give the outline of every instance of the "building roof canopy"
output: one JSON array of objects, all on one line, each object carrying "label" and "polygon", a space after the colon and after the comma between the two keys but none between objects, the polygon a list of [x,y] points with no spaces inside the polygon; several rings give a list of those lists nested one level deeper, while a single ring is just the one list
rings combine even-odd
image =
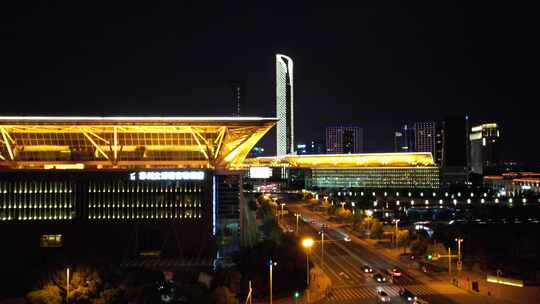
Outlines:
[{"label": "building roof canopy", "polygon": [[248,117],[102,117],[80,116],[0,116],[0,166],[11,168],[30,168],[59,167],[81,164],[85,167],[108,168],[158,167],[232,168],[239,167],[251,149],[267,131],[273,127],[278,119],[272,118]]}]

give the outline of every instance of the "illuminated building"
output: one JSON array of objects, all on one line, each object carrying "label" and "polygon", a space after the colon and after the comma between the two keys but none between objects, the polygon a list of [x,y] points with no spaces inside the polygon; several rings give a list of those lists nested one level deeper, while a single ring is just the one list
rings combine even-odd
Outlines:
[{"label": "illuminated building", "polygon": [[231,239],[240,240],[240,215],[243,202],[241,191],[242,186],[240,169],[247,154],[263,135],[274,126],[276,118],[236,117],[0,117],[0,221],[3,231],[17,229],[17,233],[2,233],[2,243],[13,245],[4,253],[15,258],[30,258],[39,249],[40,243],[46,247],[62,247],[67,252],[77,252],[77,256],[131,257],[149,251],[159,251],[162,256],[195,256],[205,252],[211,254],[215,238],[221,234]]},{"label": "illuminated building", "polygon": [[431,153],[366,153],[364,154],[337,154],[307,155],[289,155],[273,157],[265,157],[246,159],[244,165],[252,167],[264,167],[285,168],[292,172],[302,169],[305,173],[299,174],[295,173],[294,176],[305,176],[305,187],[328,188],[407,188],[435,189],[440,187],[439,176],[439,168],[435,165]]},{"label": "illuminated building", "polygon": [[394,132],[394,152],[415,152],[415,129],[411,126],[405,125],[398,131]]},{"label": "illuminated building", "polygon": [[294,110],[293,77],[293,62],[291,58],[281,54],[276,54],[276,115],[279,120],[277,123],[276,132],[276,155],[282,155],[289,154],[294,152]]},{"label": "illuminated building", "polygon": [[441,164],[442,158],[442,138],[441,129],[438,123],[434,122],[416,122],[413,126],[415,134],[415,152],[429,152],[433,154],[434,160],[437,164]]},{"label": "illuminated building", "polygon": [[309,155],[316,154],[322,154],[326,151],[324,151],[324,147],[320,142],[316,140],[312,140],[310,143],[306,144],[297,144],[296,154],[300,155],[307,154]]},{"label": "illuminated building", "polygon": [[326,153],[332,154],[349,153],[362,153],[364,148],[363,143],[364,142],[363,129],[358,126],[340,126],[328,126],[326,129]]},{"label": "illuminated building", "polygon": [[483,186],[503,196],[513,196],[530,193],[540,194],[540,173],[530,172],[506,172],[501,175],[487,175],[483,177]]},{"label": "illuminated building", "polygon": [[489,123],[472,127],[469,137],[470,141],[470,147],[471,171],[477,174],[483,174],[495,170],[499,162],[500,131],[496,123]]}]

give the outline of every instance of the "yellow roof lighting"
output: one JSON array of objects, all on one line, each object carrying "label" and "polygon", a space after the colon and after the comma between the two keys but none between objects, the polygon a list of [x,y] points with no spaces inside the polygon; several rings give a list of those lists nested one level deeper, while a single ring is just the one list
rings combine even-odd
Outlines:
[{"label": "yellow roof lighting", "polygon": [[288,155],[273,157],[262,157],[247,159],[244,161],[244,165],[249,166],[287,167],[316,169],[319,168],[346,168],[369,167],[432,167],[436,166],[431,153],[417,152],[419,153],[374,153],[352,154],[331,154],[309,155]]},{"label": "yellow roof lighting", "polygon": [[262,136],[275,125],[277,119],[256,117],[102,117],[80,116],[0,116],[0,167],[28,169],[59,168],[68,168],[73,164],[82,165],[86,168],[132,168],[136,167],[149,168],[214,168],[235,169],[241,166],[245,157]]}]

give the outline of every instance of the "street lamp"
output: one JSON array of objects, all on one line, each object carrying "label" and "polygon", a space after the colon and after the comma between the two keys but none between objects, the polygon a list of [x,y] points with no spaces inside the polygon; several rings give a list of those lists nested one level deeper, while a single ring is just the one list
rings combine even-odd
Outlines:
[{"label": "street lamp", "polygon": [[307,238],[302,241],[302,245],[305,249],[306,247],[307,274],[307,290],[308,288],[307,297],[307,302],[309,302],[309,291],[310,277],[309,260],[309,256],[311,252],[311,247],[313,246],[314,242],[312,238]]},{"label": "street lamp", "polygon": [[340,202],[342,208],[344,208],[344,205],[347,203],[345,202]]},{"label": "street lamp", "polygon": [[69,299],[70,285],[70,270],[68,266],[66,269],[66,299],[66,303],[69,303]]},{"label": "street lamp", "polygon": [[461,271],[461,243],[463,242],[463,238],[456,238],[455,240],[458,244],[458,271]]},{"label": "street lamp", "polygon": [[299,213],[295,213],[296,221],[296,234],[298,234],[299,224],[299,219],[300,215]]},{"label": "street lamp", "polygon": [[283,218],[283,209],[286,204],[284,203],[279,204],[281,205],[281,218]]},{"label": "street lamp", "polygon": [[270,280],[269,285],[269,303],[272,304],[272,281],[273,267],[276,266],[277,266],[277,262],[273,262],[271,259],[269,262],[269,276]]},{"label": "street lamp", "polygon": [[396,219],[394,220],[395,222],[395,245],[397,249],[398,245],[398,238],[397,240],[398,234],[398,224],[400,220],[401,219]]}]

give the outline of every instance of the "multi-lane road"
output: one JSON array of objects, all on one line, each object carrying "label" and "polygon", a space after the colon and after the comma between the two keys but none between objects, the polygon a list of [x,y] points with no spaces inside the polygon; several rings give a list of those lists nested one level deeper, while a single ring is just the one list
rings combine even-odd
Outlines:
[{"label": "multi-lane road", "polygon": [[[349,235],[351,241],[346,241],[325,234],[324,251],[321,257],[320,227],[322,223],[328,224],[329,229],[335,229],[334,225],[325,221],[324,215],[312,212],[298,205],[289,204],[289,211],[300,213],[304,219],[311,219],[307,221],[299,220],[299,234],[309,236],[318,241],[314,244],[311,254],[312,261],[322,268],[325,273],[332,280],[332,287],[328,297],[321,303],[375,303],[377,299],[376,288],[382,288],[392,299],[391,303],[406,303],[398,294],[400,289],[405,288],[417,295],[420,299],[430,303],[477,303],[478,299],[467,293],[452,286],[445,281],[434,279],[430,282],[428,277],[418,273],[418,271],[402,266],[402,275],[393,281],[382,284],[375,282],[372,274],[363,273],[363,265],[371,266],[375,272],[382,271],[395,267],[397,262],[367,247],[353,235]],[[292,220],[287,224],[293,227],[297,224]],[[422,275],[422,280],[418,279]]]}]

